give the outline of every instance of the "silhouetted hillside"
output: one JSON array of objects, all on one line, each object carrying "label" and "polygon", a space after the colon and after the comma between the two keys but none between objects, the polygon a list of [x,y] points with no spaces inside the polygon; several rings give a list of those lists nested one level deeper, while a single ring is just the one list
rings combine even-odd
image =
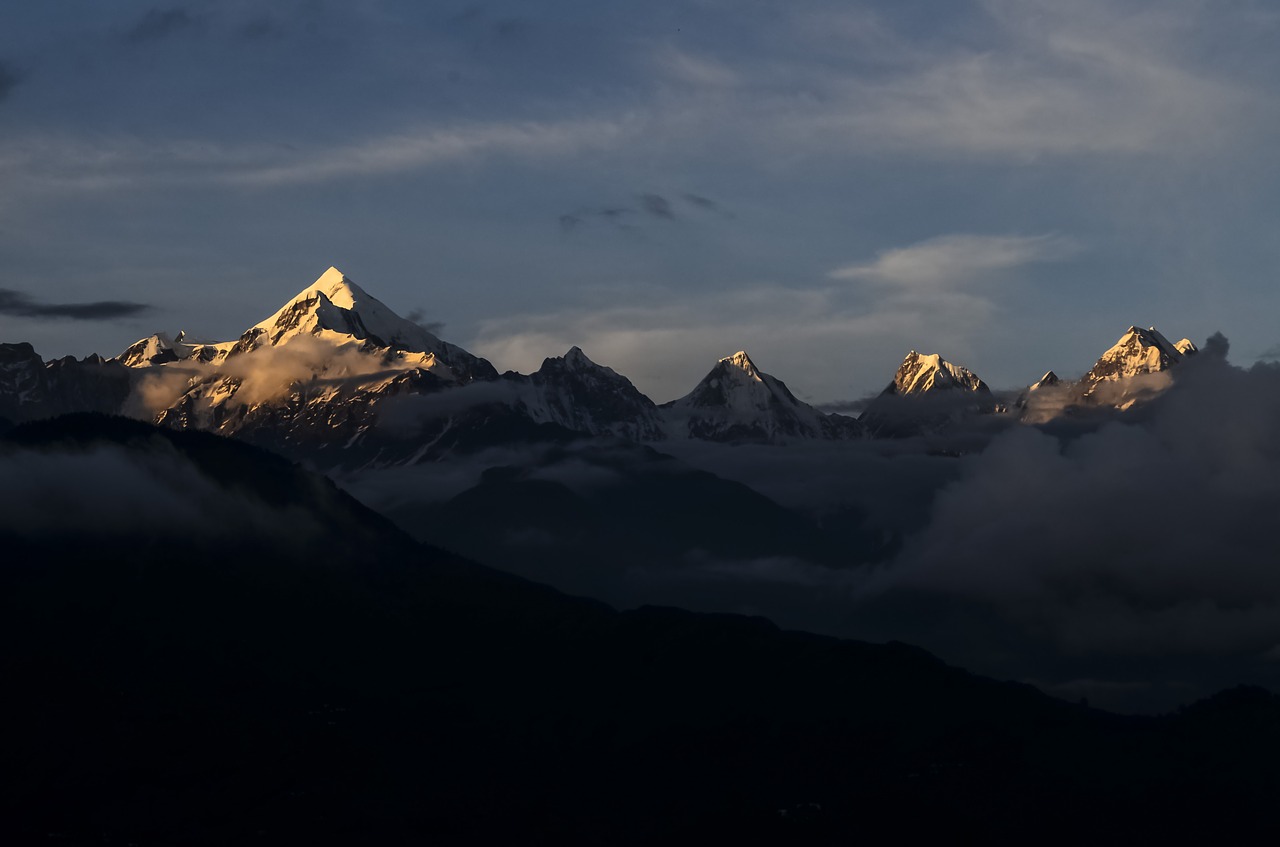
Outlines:
[{"label": "silhouetted hillside", "polygon": [[[1106,843],[1275,838],[1280,704],[1264,691],[1229,692],[1168,719],[1120,718],[1050,698],[1029,687],[977,678],[902,644],[874,645],[781,631],[762,619],[646,608],[624,614],[424,548],[322,479],[243,444],[112,419],[79,416],[17,427],[0,440],[0,463],[50,473],[39,503],[4,510],[3,639],[5,791],[0,820],[10,843],[102,844],[371,843],[651,844],[660,842],[830,844],[932,836],[953,843]],[[52,507],[65,511],[61,523],[39,517]]]}]

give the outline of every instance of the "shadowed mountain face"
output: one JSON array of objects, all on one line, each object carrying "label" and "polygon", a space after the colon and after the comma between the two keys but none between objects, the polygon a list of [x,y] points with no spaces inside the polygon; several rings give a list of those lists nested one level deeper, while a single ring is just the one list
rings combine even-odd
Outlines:
[{"label": "shadowed mountain face", "polygon": [[[320,478],[242,444],[97,416],[17,427],[0,441],[0,461],[33,470],[73,462],[81,474],[22,478],[23,492],[41,499],[22,515],[12,494],[0,520],[6,555],[0,594],[6,771],[15,778],[0,802],[0,825],[9,843],[64,842],[223,844],[265,838],[279,842],[588,843],[833,843],[903,834],[985,844],[1035,834],[1040,843],[1131,843],[1136,838],[1274,839],[1280,710],[1270,694],[1233,691],[1167,719],[1121,719],[1046,697],[1028,687],[982,680],[902,645],[875,646],[780,631],[758,619],[645,609],[622,614],[422,548]],[[61,522],[35,519],[55,503]]]},{"label": "shadowed mountain face", "polygon": [[720,568],[731,563],[800,561],[819,568],[848,568],[881,560],[888,554],[887,541],[864,527],[865,516],[850,508],[840,515],[840,522],[824,522],[781,506],[743,484],[728,481],[649,448],[618,440],[610,443],[577,440],[558,447],[534,451],[482,471],[478,484],[445,501],[426,507],[409,492],[385,513],[413,536],[562,588],[624,605],[664,595],[648,593],[668,579],[715,579]]},{"label": "shadowed mountain face", "polygon": [[0,347],[0,418],[16,422],[80,411],[119,413],[130,392],[129,372],[126,368],[93,355],[79,361],[71,357],[44,362],[29,343],[2,343]]},{"label": "shadowed mountain face", "polygon": [[862,435],[863,429],[856,420],[839,415],[826,414],[798,400],[781,380],[759,370],[744,350],[720,360],[689,394],[663,406],[672,433],[677,436],[710,441],[734,443],[770,443],[809,439],[834,440],[855,438]]}]

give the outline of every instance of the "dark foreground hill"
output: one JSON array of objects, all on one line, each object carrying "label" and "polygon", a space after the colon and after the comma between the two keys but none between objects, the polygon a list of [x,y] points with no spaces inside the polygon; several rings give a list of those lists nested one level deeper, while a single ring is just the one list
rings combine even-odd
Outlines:
[{"label": "dark foreground hill", "polygon": [[5,843],[96,844],[745,843],[834,844],[940,837],[950,844],[999,842],[1085,844],[1214,841],[1273,843],[1280,830],[1272,805],[1280,782],[1280,705],[1265,691],[1236,689],[1167,718],[1122,718],[1049,698],[1029,687],[977,678],[903,644],[873,645],[780,631],[764,620],[649,608],[620,613],[423,548],[321,478],[254,448],[200,433],[164,431],[121,419],[77,416],[15,427],[0,439],[2,582],[3,758],[7,787],[0,798]]}]

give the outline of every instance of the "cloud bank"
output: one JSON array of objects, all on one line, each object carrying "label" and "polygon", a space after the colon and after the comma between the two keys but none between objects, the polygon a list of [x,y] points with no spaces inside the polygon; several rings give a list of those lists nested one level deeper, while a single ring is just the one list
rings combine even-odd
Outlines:
[{"label": "cloud bank", "polygon": [[938,592],[986,604],[1035,637],[1045,638],[1070,655],[1166,656],[1180,654],[1264,654],[1280,645],[1280,550],[1272,517],[1280,508],[1280,449],[1273,434],[1280,428],[1280,365],[1259,365],[1241,371],[1209,352],[1179,367],[1174,387],[1135,416],[1065,440],[1039,428],[1019,427],[996,437],[983,453],[966,460],[963,477],[939,493],[928,525],[910,539],[901,556],[879,578],[877,590]]}]

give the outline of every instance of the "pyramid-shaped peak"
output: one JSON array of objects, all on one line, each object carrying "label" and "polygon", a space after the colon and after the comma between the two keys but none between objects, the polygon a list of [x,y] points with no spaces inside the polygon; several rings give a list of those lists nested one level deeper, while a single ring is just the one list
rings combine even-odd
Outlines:
[{"label": "pyramid-shaped peak", "polygon": [[1047,387],[1056,386],[1061,383],[1061,379],[1054,371],[1050,370],[1043,375],[1039,380],[1030,386],[1030,391],[1036,391]]},{"label": "pyramid-shaped peak", "polygon": [[331,266],[316,280],[316,286],[325,283],[346,281],[347,277],[342,271],[335,266]]},{"label": "pyramid-shaped peak", "polygon": [[274,314],[250,329],[251,334],[258,331],[264,332],[270,345],[277,345],[299,336],[313,336],[327,331],[333,341],[348,337],[354,340],[369,341],[383,347],[393,347],[442,356],[446,352],[440,340],[417,324],[400,316],[376,298],[366,292],[336,267],[331,267],[314,282],[288,301]]},{"label": "pyramid-shaped peak", "polygon": [[334,305],[344,309],[352,309],[362,302],[368,299],[369,295],[365,292],[339,269],[331,266],[316,281],[301,292],[293,301],[312,298],[316,292],[321,294]]},{"label": "pyramid-shaped peak", "polygon": [[579,346],[573,345],[562,357],[549,357],[544,360],[538,373],[561,372],[567,372],[602,374],[617,374],[611,369],[599,364],[589,358]]}]

